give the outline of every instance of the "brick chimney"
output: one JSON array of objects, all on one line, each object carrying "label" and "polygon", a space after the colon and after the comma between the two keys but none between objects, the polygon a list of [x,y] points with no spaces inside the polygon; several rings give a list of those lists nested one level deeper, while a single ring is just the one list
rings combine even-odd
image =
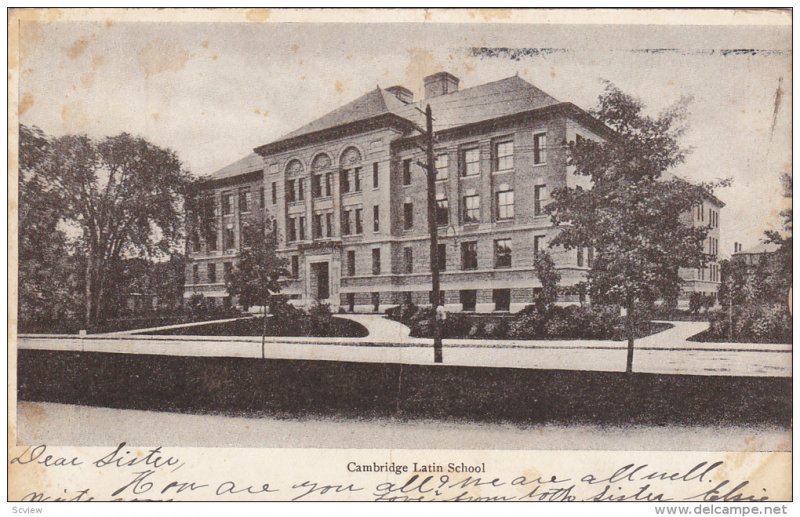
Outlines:
[{"label": "brick chimney", "polygon": [[424,78],[425,95],[425,99],[429,99],[435,97],[452,93],[457,92],[460,80],[455,76],[447,72],[439,72]]},{"label": "brick chimney", "polygon": [[405,104],[413,103],[413,92],[406,88],[400,85],[396,85],[388,88],[386,90],[394,95],[398,99]]}]

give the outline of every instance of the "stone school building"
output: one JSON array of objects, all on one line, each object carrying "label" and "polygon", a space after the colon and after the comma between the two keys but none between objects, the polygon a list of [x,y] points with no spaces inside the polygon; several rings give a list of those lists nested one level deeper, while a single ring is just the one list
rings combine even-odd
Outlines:
[{"label": "stone school building", "polygon": [[[211,205],[216,229],[206,240],[197,232],[191,232],[185,294],[187,298],[196,293],[230,303],[224,283],[243,245],[241,228],[249,216],[263,214],[276,226],[280,239],[279,252],[289,260],[291,277],[283,292],[302,305],[320,301],[351,312],[381,311],[409,300],[419,305],[430,304],[431,283],[425,160],[418,129],[425,126],[424,108],[430,103],[434,117],[438,250],[443,301],[448,311],[516,311],[531,303],[539,285],[533,262],[538,252],[549,251],[562,277],[561,286],[573,285],[583,279],[593,261],[593,249],[547,249],[555,231],[544,211],[552,189],[580,184],[589,187],[588,178],[576,176],[567,164],[566,143],[580,138],[603,139],[611,134],[607,127],[574,104],[558,100],[517,76],[463,89],[458,77],[443,71],[424,78],[424,98],[418,100],[403,86],[375,89],[275,141],[262,145],[240,160],[204,178],[201,195]],[[683,272],[687,290],[715,293],[720,279],[714,263],[704,270]],[[690,215],[700,225],[710,220],[718,222],[707,243],[711,252],[718,237],[719,202],[713,200]],[[579,295],[563,295],[561,303],[579,303]]]}]

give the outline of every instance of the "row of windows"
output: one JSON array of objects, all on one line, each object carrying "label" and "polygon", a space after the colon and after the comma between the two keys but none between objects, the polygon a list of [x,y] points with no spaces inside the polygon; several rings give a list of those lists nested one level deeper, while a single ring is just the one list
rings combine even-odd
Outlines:
[{"label": "row of windows", "polygon": [[[209,263],[206,265],[207,271],[207,284],[213,284],[217,283],[217,265],[214,263]],[[233,264],[230,262],[225,262],[223,265],[223,277],[225,282],[227,283],[233,268]],[[192,270],[192,276],[193,284],[200,284],[199,264],[194,264]]]},{"label": "row of windows", "polygon": [[[509,220],[514,218],[514,190],[505,186],[503,189],[495,193],[495,220]],[[462,197],[460,209],[460,224],[466,224],[480,223],[480,196],[473,191]],[[436,195],[436,219],[439,226],[449,226],[449,203],[445,194],[441,193]],[[542,215],[544,195],[546,195],[546,186],[540,185],[534,187],[534,215]],[[414,227],[413,202],[406,202],[403,206],[403,222],[405,230],[410,230]]]},{"label": "row of windows", "polygon": [[709,254],[710,254],[715,257],[718,255],[718,239],[717,239],[713,237],[709,237],[708,240]]},{"label": "row of windows", "polygon": [[[492,301],[495,311],[502,311],[506,312],[510,310],[511,298],[511,289],[492,289]],[[462,311],[475,311],[477,303],[477,290],[459,290],[459,301],[462,306]],[[379,312],[381,300],[379,291],[371,293],[371,303],[375,312]],[[355,309],[355,293],[347,293],[345,296],[348,309],[352,313]],[[411,292],[405,292],[405,303],[411,303],[413,297]],[[445,291],[440,291],[440,298],[439,303],[444,305],[445,295]],[[432,298],[432,291],[429,296]]]},{"label": "row of windows", "polygon": [[[342,193],[358,192],[362,191],[362,167],[358,167],[351,169],[344,169],[340,171],[340,187]],[[329,197],[332,193],[332,173],[314,174],[311,177],[312,198]],[[304,178],[295,178],[286,180],[286,202],[304,201],[305,197],[304,188]],[[379,170],[378,163],[374,162],[372,170],[372,188],[379,188]],[[271,198],[272,204],[277,204],[277,182],[272,182],[271,187],[272,194]],[[263,188],[261,196],[263,208]]]},{"label": "row of windows", "polygon": [[[512,268],[512,257],[513,253],[512,242],[511,238],[504,238],[494,240],[494,268]],[[478,254],[477,241],[461,242],[461,270],[474,270],[478,268]],[[585,266],[592,267],[594,258],[594,249],[590,248],[577,248],[577,260],[579,268]],[[404,247],[403,252],[403,273],[408,274],[414,273],[414,256],[412,247]],[[437,264],[440,271],[445,271],[447,263],[447,244],[439,243],[437,249]],[[346,269],[347,276],[356,276],[356,265],[355,250],[347,250]],[[372,270],[373,274],[380,274],[380,249],[375,247],[372,251],[373,265]],[[534,259],[542,249],[544,236],[534,236]]]},{"label": "row of windows", "polygon": [[[506,171],[514,168],[514,139],[498,139],[492,143],[491,154],[492,171]],[[480,174],[480,165],[481,157],[480,148],[476,144],[461,147],[458,152],[459,161],[458,168],[460,176],[472,176]],[[534,164],[541,165],[546,164],[546,133],[536,133],[533,142]],[[435,157],[435,178],[437,182],[448,178],[449,157],[448,153],[438,153]],[[402,183],[406,186],[412,184],[412,159],[407,159],[402,162]]]},{"label": "row of windows", "polygon": [[719,212],[709,207],[706,215],[706,208],[702,204],[694,207],[692,211],[695,221],[703,222],[707,221],[709,226],[713,228],[719,228]]},{"label": "row of windows", "polygon": [[[720,281],[720,269],[719,265],[715,264],[710,264],[708,268],[709,271],[708,276],[708,280],[717,282]],[[700,280],[706,280],[706,268],[704,267],[702,268],[698,268],[697,273],[697,278]]]}]

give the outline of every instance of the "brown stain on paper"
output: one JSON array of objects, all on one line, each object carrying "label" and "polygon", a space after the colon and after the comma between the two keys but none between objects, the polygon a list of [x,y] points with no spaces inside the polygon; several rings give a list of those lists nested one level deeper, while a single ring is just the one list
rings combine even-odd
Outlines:
[{"label": "brown stain on paper", "polygon": [[76,133],[84,132],[88,125],[88,116],[84,104],[80,101],[74,101],[64,105],[61,112],[62,125],[66,131]]},{"label": "brown stain on paper", "polygon": [[340,80],[336,80],[335,83],[334,87],[337,93],[341,93],[343,92],[345,88],[344,84]]},{"label": "brown stain on paper", "polygon": [[495,20],[506,19],[510,19],[513,13],[512,9],[472,9],[468,11],[470,18],[474,19],[480,17],[485,21],[488,22]]},{"label": "brown stain on paper", "polygon": [[70,59],[74,60],[80,57],[84,53],[93,37],[85,37],[77,40],[71,45],[67,51],[67,54]]},{"label": "brown stain on paper", "polygon": [[263,8],[253,8],[255,9],[250,9],[246,12],[245,16],[248,21],[255,22],[265,22],[270,18],[271,14],[271,9]]},{"label": "brown stain on paper", "polygon": [[32,94],[27,93],[22,96],[19,105],[19,116],[23,116],[34,103],[34,98]]},{"label": "brown stain on paper", "polygon": [[138,60],[144,71],[147,78],[166,72],[177,71],[182,70],[192,56],[188,51],[184,49],[160,40],[153,40],[144,47],[138,52]]},{"label": "brown stain on paper", "polygon": [[413,89],[415,85],[422,85],[424,77],[437,72],[444,70],[444,66],[434,58],[432,51],[424,48],[417,48],[413,47],[406,50],[409,56],[409,63],[405,71],[404,83]]}]

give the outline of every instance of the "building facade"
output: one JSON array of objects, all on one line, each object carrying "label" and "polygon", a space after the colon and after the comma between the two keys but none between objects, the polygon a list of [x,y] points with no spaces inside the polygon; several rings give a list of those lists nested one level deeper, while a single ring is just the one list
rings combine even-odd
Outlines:
[{"label": "building facade", "polygon": [[[593,261],[593,250],[548,248],[556,232],[544,210],[552,190],[565,186],[589,185],[587,178],[574,175],[567,163],[566,144],[581,138],[604,139],[611,130],[572,103],[561,102],[516,76],[459,91],[459,79],[444,71],[425,78],[425,98],[415,103],[412,92],[402,86],[378,88],[281,138],[255,149],[254,153],[206,178],[202,196],[208,196],[221,231],[210,246],[202,237],[193,237],[186,283],[186,297],[195,293],[225,299],[225,272],[234,266],[245,214],[256,212],[274,221],[281,239],[279,252],[288,258],[292,277],[283,292],[305,304],[320,301],[350,311],[382,311],[405,301],[430,304],[430,246],[427,216],[427,179],[419,129],[426,124],[422,110],[429,103],[434,116],[436,175],[436,217],[438,225],[442,299],[448,311],[516,311],[531,303],[539,286],[533,262],[539,252],[550,252],[566,287],[583,280]],[[714,281],[699,274],[687,284],[696,290]],[[564,295],[560,302],[577,303],[579,295]]]}]

